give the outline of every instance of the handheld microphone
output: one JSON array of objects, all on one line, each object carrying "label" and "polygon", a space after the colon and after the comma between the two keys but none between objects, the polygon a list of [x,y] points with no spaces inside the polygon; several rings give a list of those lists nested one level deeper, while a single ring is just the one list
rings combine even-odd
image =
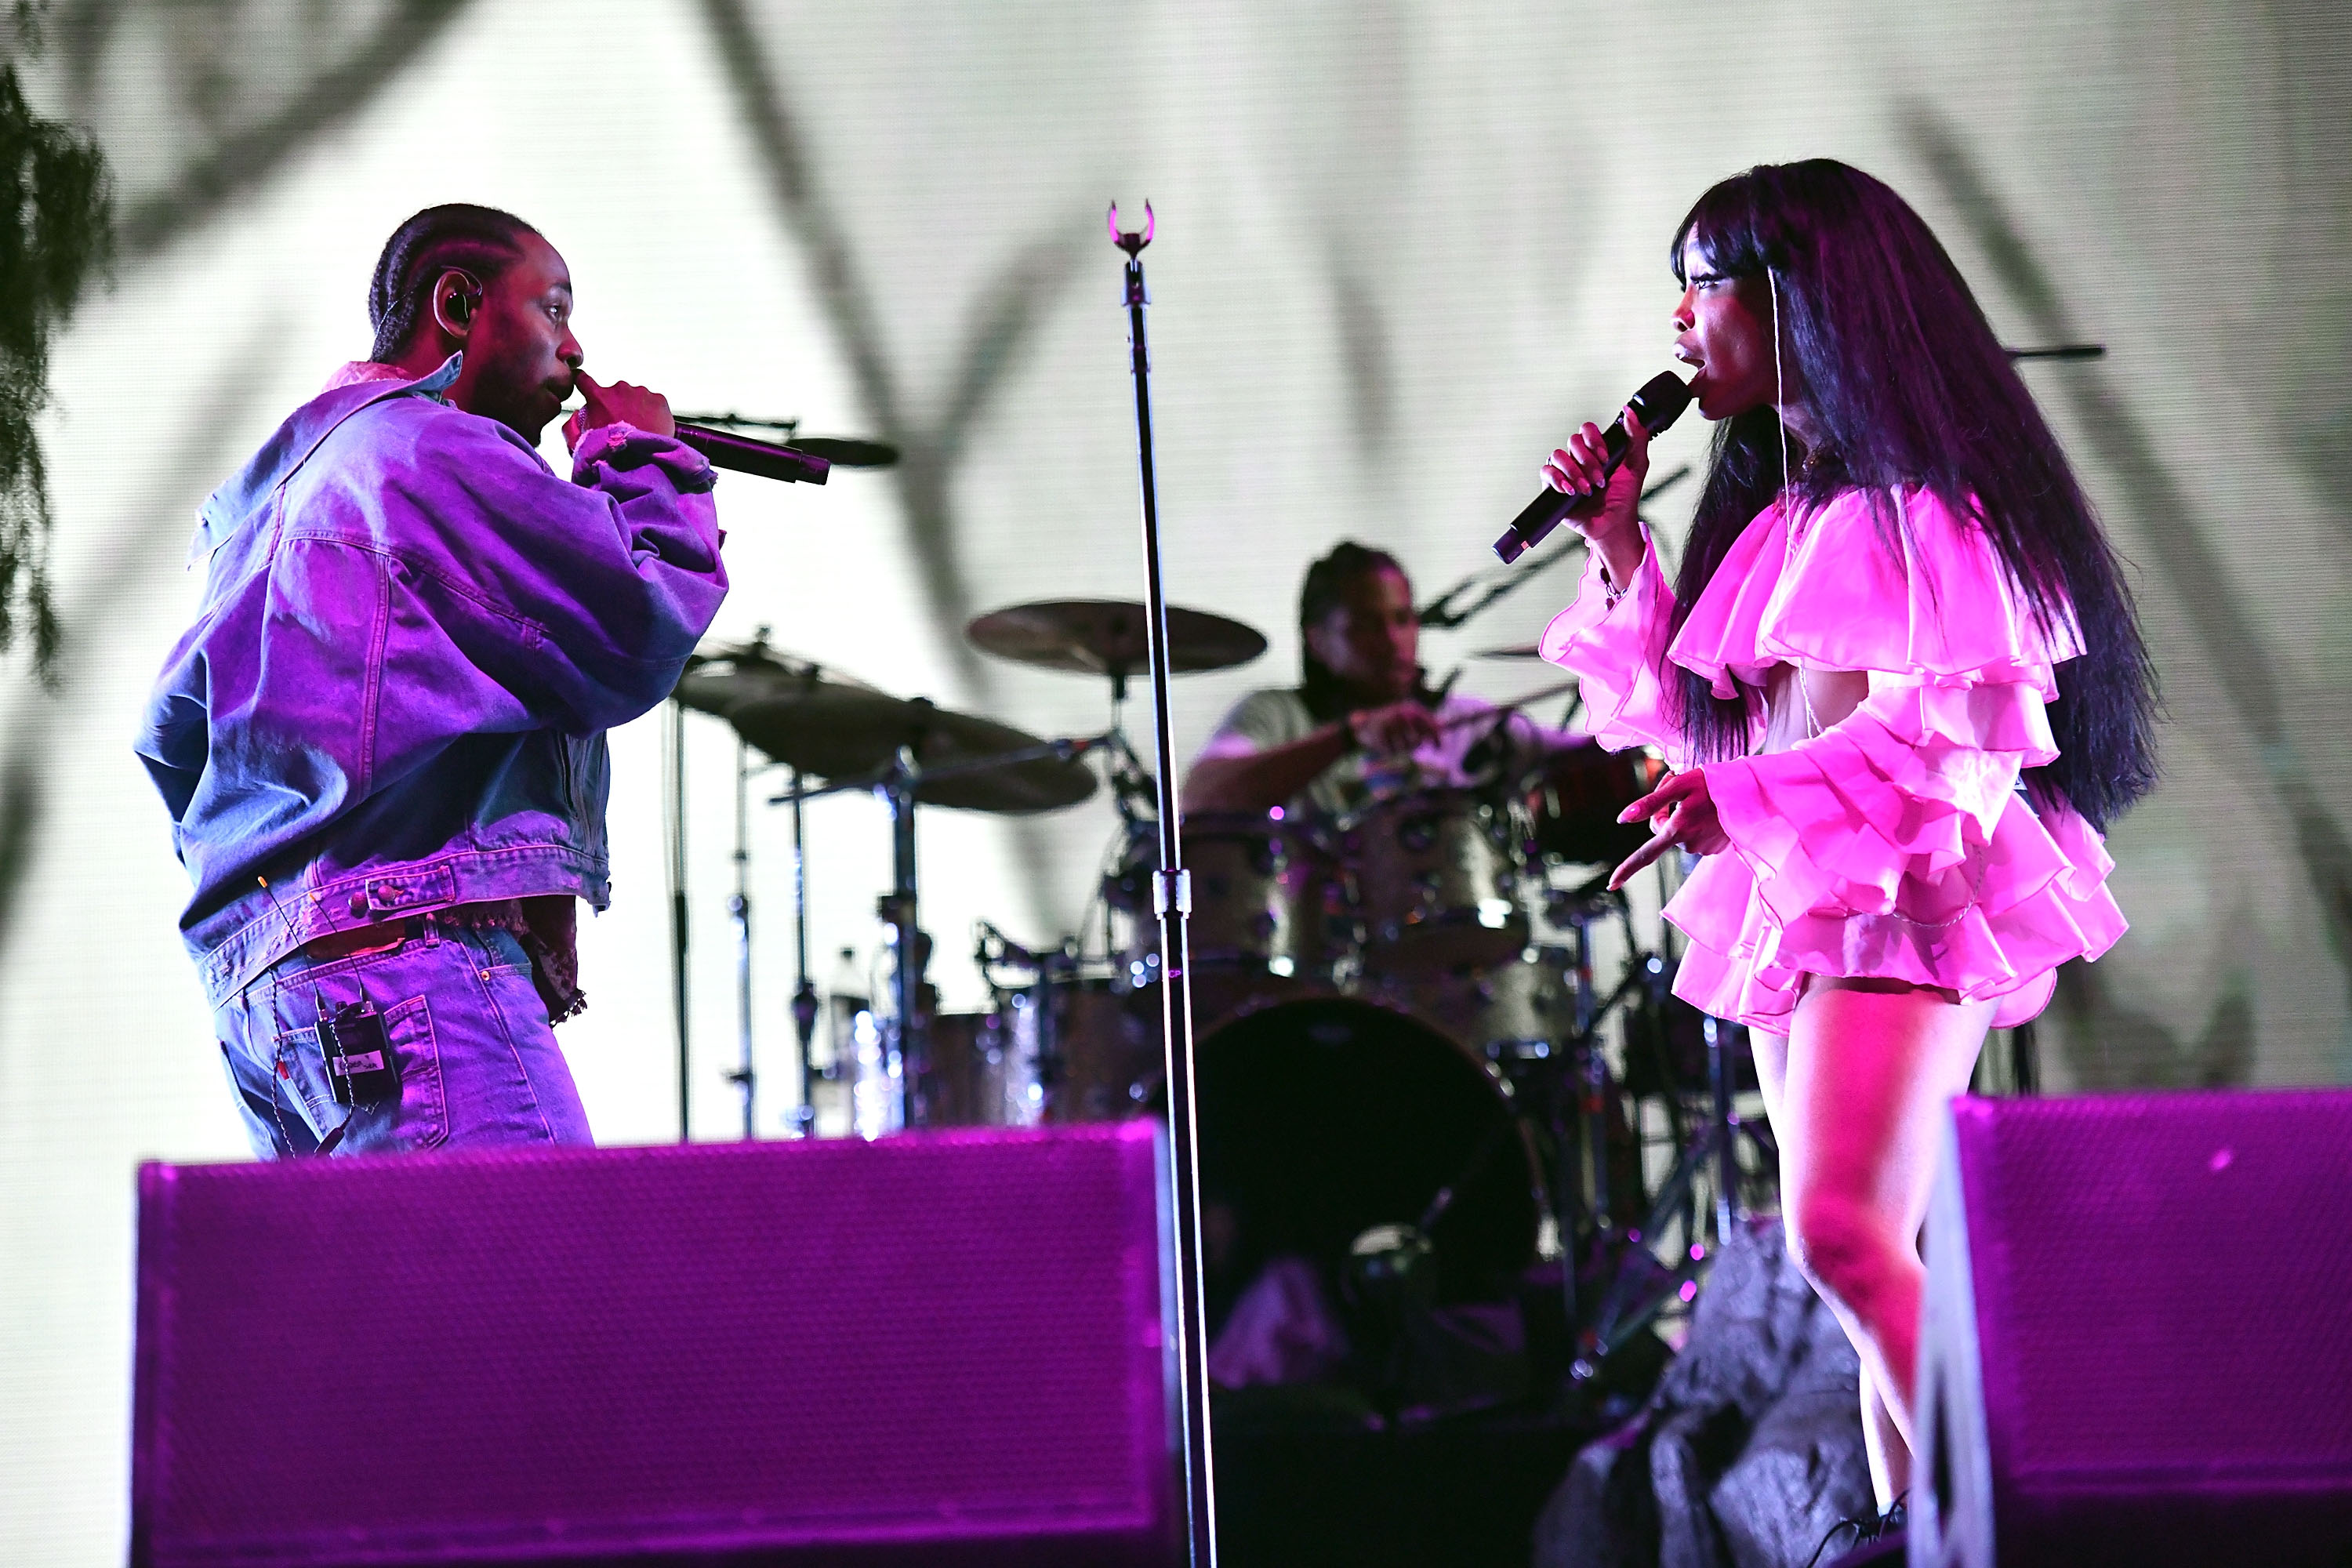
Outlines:
[{"label": "handheld microphone", "polygon": [[[1511,563],[1546,537],[1573,507],[1591,497],[1557,491],[1547,487],[1516,519],[1493,548],[1503,563]],[[1689,385],[1669,371],[1647,382],[1629,401],[1629,405],[1653,437],[1668,429],[1692,400]],[[1625,456],[1630,441],[1622,416],[1607,428],[1603,438],[1606,471],[1613,473]]]},{"label": "handheld microphone", "polygon": [[674,421],[677,439],[702,454],[714,467],[788,482],[826,483],[831,463],[826,459],[785,445],[755,439],[681,420]]}]

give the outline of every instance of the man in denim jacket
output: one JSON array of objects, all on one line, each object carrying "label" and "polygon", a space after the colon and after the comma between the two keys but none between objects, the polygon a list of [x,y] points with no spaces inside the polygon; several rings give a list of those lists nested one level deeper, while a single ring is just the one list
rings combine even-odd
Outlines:
[{"label": "man in denim jacket", "polygon": [[[196,889],[180,924],[211,1003],[232,1084],[258,1155],[413,1150],[447,1143],[590,1142],[588,1125],[551,1026],[577,1007],[573,900],[608,903],[606,729],[644,713],[667,695],[726,593],[708,464],[682,444],[659,395],[582,375],[567,268],[545,239],[510,215],[459,205],[418,213],[387,244],[372,289],[375,352],[298,410],[203,508],[194,548],[210,558],[203,611],[163,667],[137,748],[173,816],[175,847]],[[575,387],[586,404],[565,426],[574,474],[567,483],[536,452],[541,433]]]}]

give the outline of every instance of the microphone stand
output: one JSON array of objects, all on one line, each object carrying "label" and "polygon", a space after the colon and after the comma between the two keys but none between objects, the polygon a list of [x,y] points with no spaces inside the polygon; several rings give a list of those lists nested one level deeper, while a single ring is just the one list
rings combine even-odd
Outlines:
[{"label": "microphone stand", "polygon": [[1192,1568],[1214,1568],[1216,1558],[1213,1475],[1206,1361],[1206,1297],[1200,1216],[1199,1150],[1189,968],[1190,879],[1182,865],[1170,703],[1171,661],[1150,407],[1146,309],[1150,301],[1139,252],[1151,241],[1157,220],[1146,203],[1147,223],[1141,232],[1121,233],[1115,204],[1106,220],[1113,243],[1127,255],[1122,301],[1128,312],[1136,404],[1150,662],[1155,713],[1160,867],[1153,879],[1153,900],[1160,921],[1162,959],[1160,983],[1176,1252],[1176,1322],[1181,1371],[1180,1401],[1185,1437],[1186,1520]]},{"label": "microphone stand", "polygon": [[671,813],[666,851],[670,883],[672,986],[676,1032],[678,1140],[682,1144],[691,1141],[688,956],[685,784],[684,704],[672,697],[665,715]]}]

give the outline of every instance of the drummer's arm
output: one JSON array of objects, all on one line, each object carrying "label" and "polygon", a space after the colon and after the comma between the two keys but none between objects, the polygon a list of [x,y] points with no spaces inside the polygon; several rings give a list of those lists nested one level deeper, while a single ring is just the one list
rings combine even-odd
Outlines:
[{"label": "drummer's arm", "polygon": [[1181,804],[1186,810],[1265,810],[1286,803],[1359,747],[1377,754],[1406,754],[1441,734],[1434,714],[1417,701],[1410,700],[1348,713],[1344,719],[1321,725],[1297,740],[1265,746],[1234,730],[1220,731],[1203,749],[1184,784]]},{"label": "drummer's arm", "polygon": [[1212,738],[1183,783],[1181,805],[1186,811],[1263,811],[1287,802],[1354,749],[1355,740],[1346,721],[1322,724],[1297,741],[1260,749],[1244,737],[1228,732]]}]

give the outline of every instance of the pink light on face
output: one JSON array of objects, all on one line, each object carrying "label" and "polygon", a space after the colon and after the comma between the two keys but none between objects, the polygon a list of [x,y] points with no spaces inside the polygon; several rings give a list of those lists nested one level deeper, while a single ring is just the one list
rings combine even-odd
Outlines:
[{"label": "pink light on face", "polygon": [[1679,1288],[1679,1299],[1686,1304],[1694,1301],[1698,1289],[1696,1281],[1686,1281]]}]

